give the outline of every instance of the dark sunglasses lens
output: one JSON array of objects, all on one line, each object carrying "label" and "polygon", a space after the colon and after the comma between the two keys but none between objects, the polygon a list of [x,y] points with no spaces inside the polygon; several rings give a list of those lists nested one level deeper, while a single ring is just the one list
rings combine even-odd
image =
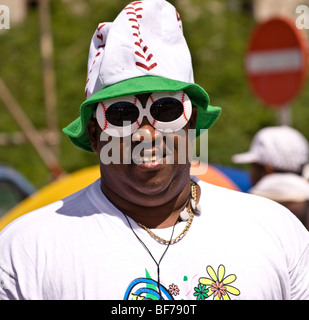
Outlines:
[{"label": "dark sunglasses lens", "polygon": [[123,122],[130,122],[131,125],[133,123],[138,119],[139,115],[139,111],[137,107],[132,103],[123,101],[125,102],[117,102],[109,106],[106,111],[106,117],[107,121],[113,125],[118,126],[124,126]]},{"label": "dark sunglasses lens", "polygon": [[152,105],[150,109],[150,113],[152,117],[158,121],[163,122],[169,122],[173,121],[177,119],[182,115],[183,111],[183,106],[181,102],[181,101],[171,97],[165,97],[167,98],[162,98],[155,101]]}]

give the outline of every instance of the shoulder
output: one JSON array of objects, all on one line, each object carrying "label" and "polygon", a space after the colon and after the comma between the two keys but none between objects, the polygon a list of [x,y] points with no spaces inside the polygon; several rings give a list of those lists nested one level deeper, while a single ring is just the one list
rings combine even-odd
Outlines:
[{"label": "shoulder", "polygon": [[89,199],[89,195],[94,187],[95,183],[65,198],[33,211],[25,214],[12,222],[0,232],[0,246],[2,245],[4,240],[6,243],[19,241],[22,242],[28,242],[32,239],[37,238],[43,239],[49,236],[54,235],[63,229],[69,228],[74,228],[74,221],[77,221],[76,217],[81,217],[86,215],[95,210],[96,209],[90,210],[93,206],[92,202]]},{"label": "shoulder", "polygon": [[281,205],[276,202],[261,196],[254,195],[217,186],[202,181],[198,181],[199,186],[200,185],[202,193],[201,199],[202,203],[212,205],[223,208],[227,207],[235,213],[250,215],[251,214],[257,214],[263,218],[268,218],[277,217],[281,215],[291,215],[290,211]]},{"label": "shoulder", "polygon": [[197,181],[201,188],[201,198],[200,202],[202,207],[207,211],[207,215],[213,219],[223,221],[228,221],[242,227],[249,227],[255,230],[259,228],[261,232],[273,234],[277,234],[281,237],[290,238],[294,237],[296,238],[301,237],[308,245],[309,241],[309,233],[300,221],[289,209],[274,201],[261,196],[254,195],[224,188],[209,184],[202,181]]},{"label": "shoulder", "polygon": [[258,223],[265,226],[268,226],[274,229],[286,228],[286,226],[292,224],[302,229],[302,225],[298,219],[285,207],[274,201],[264,197],[220,187],[200,181],[199,184],[201,187],[202,193],[201,202],[202,200],[202,205],[216,209],[214,214],[218,214],[220,211],[223,216],[231,216],[235,219],[240,219],[245,222]]},{"label": "shoulder", "polygon": [[202,213],[208,221],[207,222],[225,228],[226,232],[232,230],[240,236],[247,237],[255,237],[262,244],[267,246],[270,242],[287,254],[291,253],[295,254],[294,264],[309,245],[309,233],[297,217],[286,208],[276,202],[263,197],[236,191],[216,186],[200,181],[199,182],[202,193],[201,199]]}]

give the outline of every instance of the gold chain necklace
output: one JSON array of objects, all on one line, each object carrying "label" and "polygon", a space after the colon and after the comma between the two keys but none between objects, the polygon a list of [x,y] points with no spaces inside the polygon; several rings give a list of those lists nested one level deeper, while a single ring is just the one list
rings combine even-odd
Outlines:
[{"label": "gold chain necklace", "polygon": [[[167,245],[168,244],[174,244],[178,242],[185,236],[189,229],[192,223],[194,217],[194,213],[190,207],[189,210],[189,217],[187,221],[186,225],[182,232],[175,238],[171,240],[166,240],[160,237],[153,232],[148,228],[142,224],[138,223],[138,225],[144,229],[148,234],[161,244]],[[196,205],[197,203],[197,188],[196,183],[191,180],[191,192],[190,197],[191,195],[194,201]]]}]

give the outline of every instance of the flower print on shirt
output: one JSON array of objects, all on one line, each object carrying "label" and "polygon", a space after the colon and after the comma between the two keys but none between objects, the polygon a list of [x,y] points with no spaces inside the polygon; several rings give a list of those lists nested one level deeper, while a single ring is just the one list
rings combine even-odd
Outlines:
[{"label": "flower print on shirt", "polygon": [[204,300],[208,298],[210,296],[208,295],[209,289],[206,288],[206,286],[200,283],[197,287],[194,288],[195,291],[193,295],[196,296],[197,301],[198,300]]},{"label": "flower print on shirt", "polygon": [[180,290],[177,285],[176,286],[173,282],[170,286],[169,284],[169,290],[167,290],[171,293],[169,294],[175,295],[173,296],[179,295]]},{"label": "flower print on shirt", "polygon": [[[204,292],[207,288],[208,290],[207,294],[209,298],[212,294],[214,300],[230,300],[230,295],[239,295],[240,291],[235,287],[228,285],[236,280],[236,275],[232,274],[225,276],[225,267],[221,264],[218,268],[217,274],[211,266],[208,266],[206,269],[208,274],[210,278],[204,277],[199,278],[199,286],[195,288],[196,292],[194,295],[196,295],[198,300],[200,296],[196,294],[197,290],[203,288]],[[200,286],[203,285],[203,287]]]}]

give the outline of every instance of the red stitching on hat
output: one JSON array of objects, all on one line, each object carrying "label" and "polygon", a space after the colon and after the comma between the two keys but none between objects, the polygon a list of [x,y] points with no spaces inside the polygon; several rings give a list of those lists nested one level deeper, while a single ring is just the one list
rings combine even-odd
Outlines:
[{"label": "red stitching on hat", "polygon": [[135,54],[140,57],[145,59],[145,55],[144,57],[140,52],[136,51],[135,50]]},{"label": "red stitching on hat", "polygon": [[[155,62],[150,65],[147,63],[153,58],[153,54],[149,53],[147,57],[144,55],[148,49],[148,46],[144,45],[143,44],[143,40],[140,36],[140,26],[137,20],[142,18],[142,16],[140,12],[144,10],[142,6],[139,6],[144,2],[140,1],[136,1],[131,3],[124,9],[129,11],[125,13],[128,15],[135,15],[137,19],[130,17],[132,18],[128,18],[128,21],[132,23],[131,28],[138,31],[139,32],[133,32],[132,34],[133,36],[138,38],[138,41],[133,42],[137,47],[141,49],[134,52],[136,57],[140,58],[144,60],[143,62],[137,61],[135,62],[136,66],[140,67],[148,71],[149,71],[157,66],[157,63]],[[137,7],[135,6],[140,5]],[[139,12],[139,13],[138,15],[137,12]]]},{"label": "red stitching on hat", "polygon": [[100,29],[106,25],[107,24],[101,24],[97,29],[98,31],[102,30]]},{"label": "red stitching on hat", "polygon": [[147,62],[150,61],[153,56],[151,53],[146,59]]},{"label": "red stitching on hat", "polygon": [[[136,45],[143,49],[143,52],[144,50],[141,45],[143,41],[140,37],[140,39],[139,42],[135,42],[135,46]],[[148,49],[147,47],[146,51]]]},{"label": "red stitching on hat", "polygon": [[148,71],[152,69],[157,66],[157,63],[154,63],[148,67]]},{"label": "red stitching on hat", "polygon": [[158,63],[153,63],[152,65],[148,66],[140,62],[136,62],[136,65],[145,69],[148,71],[149,71],[158,65],[156,64]]},{"label": "red stitching on hat", "polygon": [[[90,75],[92,73],[93,69],[91,68],[88,74],[88,77],[86,83],[85,95],[87,99],[87,96],[88,90],[87,86],[90,80],[89,74]],[[96,61],[96,57],[98,57],[101,53],[102,52],[98,51],[92,63],[92,67],[94,65]],[[103,41],[103,34],[101,33],[96,34],[97,38],[101,40],[102,43]],[[105,23],[98,26],[96,33],[97,32],[98,32],[106,25]],[[104,43],[98,46],[98,50],[105,47],[105,45]]]},{"label": "red stitching on hat", "polygon": [[176,12],[176,16],[177,20],[179,23],[179,27],[181,30],[182,26],[182,22],[179,14],[177,11],[178,10],[175,10]]}]

